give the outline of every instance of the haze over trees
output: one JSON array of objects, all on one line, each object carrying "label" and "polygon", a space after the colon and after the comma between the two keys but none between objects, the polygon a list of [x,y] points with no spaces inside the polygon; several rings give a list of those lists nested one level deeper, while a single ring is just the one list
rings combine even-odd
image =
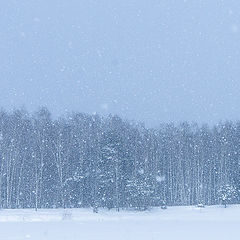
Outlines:
[{"label": "haze over trees", "polygon": [[224,186],[235,190],[227,198],[227,203],[240,203],[240,197],[238,193],[240,186],[240,122],[228,122],[220,123],[214,126],[192,124],[185,122],[178,125],[170,124],[162,125],[157,129],[149,129],[140,124],[121,119],[117,116],[102,117],[98,115],[92,115],[77,113],[55,120],[51,118],[51,114],[45,107],[31,115],[24,110],[16,110],[12,112],[0,111],[0,208],[23,208],[92,207],[96,210],[100,207],[120,209],[124,208],[145,209],[151,206],[172,205],[220,204],[223,200],[223,194],[219,197],[219,192],[223,193]]}]

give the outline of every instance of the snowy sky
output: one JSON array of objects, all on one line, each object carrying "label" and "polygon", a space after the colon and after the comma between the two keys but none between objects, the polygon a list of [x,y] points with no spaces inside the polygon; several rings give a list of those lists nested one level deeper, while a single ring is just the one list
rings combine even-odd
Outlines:
[{"label": "snowy sky", "polygon": [[173,121],[178,122],[183,120],[214,123],[222,119],[240,120],[240,0],[108,0],[8,0],[1,2],[0,13],[0,68],[1,72],[0,83],[0,105],[8,109],[23,106],[32,111],[43,105],[47,106],[52,111],[54,116],[64,114],[66,110],[92,113],[96,112],[101,114],[116,113],[125,118],[146,122],[149,126],[155,126],[159,123]]}]

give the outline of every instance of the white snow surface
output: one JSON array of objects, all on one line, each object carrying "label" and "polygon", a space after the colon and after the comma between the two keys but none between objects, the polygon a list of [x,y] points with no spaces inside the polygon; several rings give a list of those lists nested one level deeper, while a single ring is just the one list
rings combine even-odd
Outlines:
[{"label": "white snow surface", "polygon": [[31,209],[25,210],[0,210],[0,240],[136,240],[209,240],[226,240],[237,239],[240,235],[240,205],[233,205],[226,208],[219,206],[214,206],[202,208],[192,207],[170,207],[166,210],[156,208],[146,212],[124,211],[117,212],[115,211],[100,210],[97,214],[92,212],[91,209],[66,209],[38,210],[37,212]]}]

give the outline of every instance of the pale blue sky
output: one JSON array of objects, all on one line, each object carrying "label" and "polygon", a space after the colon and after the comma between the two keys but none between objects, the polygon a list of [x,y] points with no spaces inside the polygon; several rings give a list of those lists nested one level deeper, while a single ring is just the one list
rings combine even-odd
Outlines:
[{"label": "pale blue sky", "polygon": [[192,121],[213,123],[227,119],[233,120],[240,119],[240,2],[235,0],[98,0],[10,0],[1,2],[0,15],[0,68],[1,72],[0,81],[0,106],[9,109],[23,105],[30,111],[36,110],[39,106],[46,105],[53,112],[54,116],[64,114],[66,110],[92,113],[96,112],[102,114],[115,113],[125,118],[146,122],[150,126],[155,126],[159,123],[166,122]]}]

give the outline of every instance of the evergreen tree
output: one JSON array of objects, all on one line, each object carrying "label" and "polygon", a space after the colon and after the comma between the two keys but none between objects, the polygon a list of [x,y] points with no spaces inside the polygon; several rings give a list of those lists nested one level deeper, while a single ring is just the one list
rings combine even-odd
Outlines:
[{"label": "evergreen tree", "polygon": [[237,194],[236,189],[234,186],[227,184],[222,186],[221,186],[218,191],[219,197],[219,201],[220,199],[221,204],[225,206],[226,209],[227,205],[228,204],[231,202],[235,199]]}]

